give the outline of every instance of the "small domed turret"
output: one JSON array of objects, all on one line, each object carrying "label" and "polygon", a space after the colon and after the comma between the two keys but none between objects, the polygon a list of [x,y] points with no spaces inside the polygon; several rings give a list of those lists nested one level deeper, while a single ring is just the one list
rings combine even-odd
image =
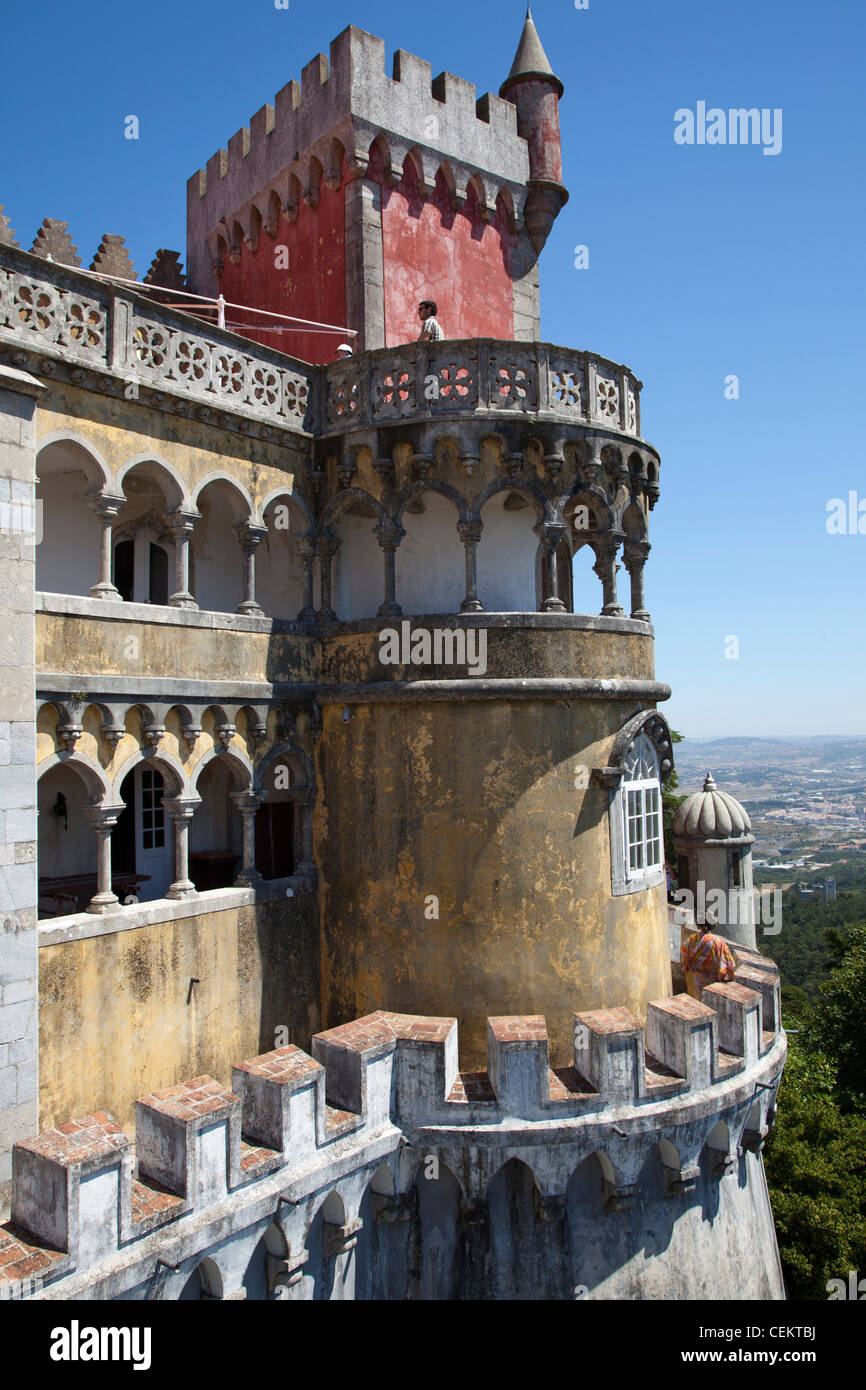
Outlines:
[{"label": "small domed turret", "polygon": [[755,840],[747,812],[736,798],[719,790],[709,771],[700,792],[690,795],[679,808],[673,823],[673,833],[678,855],[678,887],[692,892],[697,922],[703,921],[705,907],[713,911],[721,935],[736,943],[755,949],[756,934],[751,847]]},{"label": "small domed turret", "polygon": [[729,794],[719,791],[711,773],[708,772],[701,792],[690,795],[678,810],[673,827],[675,835],[686,838],[713,841],[723,840],[728,841],[748,839],[752,843],[750,818],[742,805]]}]

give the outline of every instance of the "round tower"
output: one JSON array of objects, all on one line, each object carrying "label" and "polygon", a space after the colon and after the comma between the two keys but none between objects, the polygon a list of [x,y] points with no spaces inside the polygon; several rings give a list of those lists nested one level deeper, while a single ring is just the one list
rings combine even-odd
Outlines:
[{"label": "round tower", "polygon": [[712,911],[720,935],[752,949],[756,948],[756,928],[753,887],[752,846],[755,840],[748,814],[738,800],[719,789],[708,771],[702,790],[688,797],[678,809],[673,828],[678,857],[678,887],[693,894],[696,922],[703,923],[707,911]]},{"label": "round tower", "polygon": [[517,109],[517,127],[519,135],[527,141],[530,167],[529,194],[525,211],[526,224],[536,253],[543,248],[553,223],[569,196],[562,182],[562,161],[559,119],[559,102],[564,92],[564,85],[552,70],[528,7],[523,32],[509,76],[500,88],[500,97],[513,103]]},{"label": "round tower", "polygon": [[[670,731],[657,706],[671,692],[655,679],[653,641],[643,583],[650,510],[658,494],[658,456],[639,435],[639,383],[629,370],[592,355],[546,345],[472,340],[361,354],[327,369],[328,433],[317,445],[323,627],[322,729],[316,839],[320,884],[324,1016],[331,1026],[379,1008],[458,1017],[464,1065],[484,1066],[488,1014],[522,1014],[528,1005],[547,1017],[555,1063],[571,1059],[574,1010],[626,1005],[638,1015],[671,988],[661,815],[661,783],[673,767]],[[629,595],[619,593],[620,556],[630,578]]]}]

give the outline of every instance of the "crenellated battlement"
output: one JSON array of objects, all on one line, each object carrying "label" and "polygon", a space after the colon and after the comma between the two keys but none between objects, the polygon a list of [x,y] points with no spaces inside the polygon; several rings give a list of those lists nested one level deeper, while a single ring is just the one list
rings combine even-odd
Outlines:
[{"label": "crenellated battlement", "polygon": [[180,1250],[204,1252],[220,1223],[239,1230],[263,1221],[282,1202],[310,1211],[316,1200],[391,1163],[398,1187],[406,1180],[405,1147],[419,1157],[437,1151],[459,1172],[467,1144],[484,1153],[478,1170],[487,1181],[510,1156],[531,1149],[556,1171],[601,1151],[605,1202],[612,1211],[627,1209],[649,1147],[660,1146],[668,1188],[681,1194],[694,1186],[705,1148],[712,1173],[722,1177],[745,1151],[759,1149],[770,1126],[786,1045],[778,1023],[778,971],[764,960],[759,968],[741,964],[735,981],[706,988],[701,1002],[683,994],[649,1004],[645,1025],[624,1007],[575,1014],[574,1065],[551,1070],[546,1021],[537,1015],[488,1019],[488,1067],[485,1073],[460,1073],[456,1019],[402,1015],[383,1010],[315,1036],[311,1056],[291,1045],[243,1062],[232,1070],[232,1090],[206,1075],[145,1096],[137,1102],[135,1147],[109,1114],[99,1111],[14,1146],[12,1223],[0,1233],[0,1287],[37,1271],[66,1298],[126,1269],[134,1283],[141,1260],[180,1264]]},{"label": "crenellated battlement", "polygon": [[489,92],[478,98],[474,85],[446,71],[433,79],[430,63],[402,50],[395,52],[391,77],[386,70],[384,41],[351,25],[330,44],[330,58],[320,53],[303,68],[300,81],[290,81],[188,180],[188,253],[191,283],[198,289],[210,285],[211,266],[222,264],[224,255],[239,258],[242,240],[255,252],[261,228],[272,237],[281,211],[293,222],[301,200],[316,208],[321,185],[338,189],[344,177],[364,178],[375,146],[381,156],[386,185],[399,184],[406,159],[411,155],[422,197],[429,197],[441,169],[455,208],[462,206],[473,189],[483,219],[493,216],[501,196],[515,226],[522,216],[530,170],[527,141],[518,134],[516,106]]},{"label": "crenellated battlement", "polygon": [[523,183],[528,175],[527,143],[517,135],[516,108],[512,103],[488,92],[477,98],[475,85],[445,71],[433,79],[430,63],[401,49],[395,52],[391,77],[386,72],[384,40],[350,25],[330,44],[330,57],[320,53],[302,68],[301,81],[291,80],[275,95],[273,104],[264,104],[188,182],[199,199],[214,194],[218,185],[228,178],[234,193],[236,176],[243,169],[247,197],[258,191],[253,182],[297,162],[329,134],[358,137],[343,146],[350,161],[365,164],[371,142],[381,133],[393,136],[408,150],[416,145],[469,164],[504,180]]}]

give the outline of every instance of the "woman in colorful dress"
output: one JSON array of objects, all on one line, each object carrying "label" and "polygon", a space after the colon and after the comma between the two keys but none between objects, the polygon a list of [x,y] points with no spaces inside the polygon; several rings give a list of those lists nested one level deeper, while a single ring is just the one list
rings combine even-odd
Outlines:
[{"label": "woman in colorful dress", "polygon": [[681,951],[681,963],[686,976],[687,988],[690,995],[700,1001],[702,989],[715,982],[727,982],[734,978],[736,963],[727,941],[719,935],[711,931],[711,925],[716,925],[708,913],[705,921],[697,933],[691,936],[683,945]]}]

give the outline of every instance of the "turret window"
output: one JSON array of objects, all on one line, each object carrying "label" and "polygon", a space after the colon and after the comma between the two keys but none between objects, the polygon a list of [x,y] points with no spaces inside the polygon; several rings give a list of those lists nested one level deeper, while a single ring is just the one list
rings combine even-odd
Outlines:
[{"label": "turret window", "polygon": [[635,740],[626,759],[621,783],[611,802],[612,889],[615,896],[653,887],[662,881],[664,860],[660,777],[658,758],[653,744],[644,733]]}]

